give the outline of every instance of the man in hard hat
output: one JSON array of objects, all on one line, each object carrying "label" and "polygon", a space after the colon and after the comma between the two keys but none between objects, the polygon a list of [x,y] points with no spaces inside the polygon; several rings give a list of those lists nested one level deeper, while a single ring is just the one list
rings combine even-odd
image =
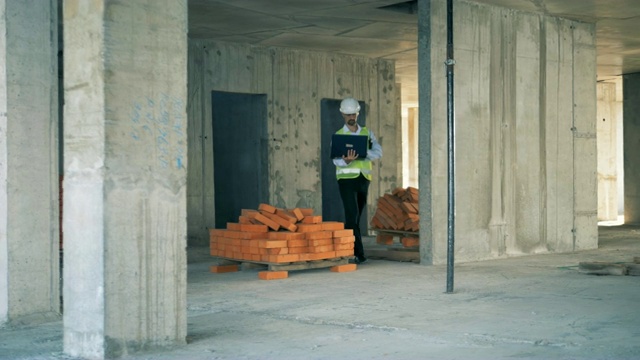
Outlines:
[{"label": "man in hard hat", "polygon": [[355,258],[354,263],[359,264],[366,262],[360,229],[361,216],[366,206],[369,185],[372,178],[372,161],[382,157],[382,149],[372,131],[365,127],[361,126],[357,123],[360,107],[358,101],[351,97],[343,99],[340,105],[340,111],[345,122],[344,126],[335,133],[369,137],[369,146],[366,157],[362,158],[352,149],[340,158],[334,158],[333,162],[336,166],[336,175],[345,215],[345,228],[353,230],[355,238],[354,251]]}]

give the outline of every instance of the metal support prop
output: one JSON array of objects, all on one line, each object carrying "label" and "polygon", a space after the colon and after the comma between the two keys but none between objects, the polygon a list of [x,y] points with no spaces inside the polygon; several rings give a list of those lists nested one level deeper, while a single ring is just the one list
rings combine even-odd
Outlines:
[{"label": "metal support prop", "polygon": [[446,62],[447,76],[447,105],[448,127],[448,245],[447,268],[447,276],[446,293],[452,293],[454,286],[454,242],[455,238],[454,234],[455,226],[455,127],[454,104],[454,66],[455,64],[453,46],[453,0],[447,0],[447,58]]}]

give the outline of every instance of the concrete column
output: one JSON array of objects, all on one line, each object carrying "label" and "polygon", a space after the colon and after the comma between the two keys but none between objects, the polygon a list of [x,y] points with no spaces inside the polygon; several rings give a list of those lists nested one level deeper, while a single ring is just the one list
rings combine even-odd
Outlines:
[{"label": "concrete column", "polygon": [[31,324],[58,318],[60,311],[59,284],[58,201],[58,173],[57,150],[58,126],[57,1],[16,1],[0,0],[0,324]]},{"label": "concrete column", "polygon": [[597,130],[596,124],[593,120],[597,115],[596,66],[596,51],[595,26],[591,24],[575,23],[573,33],[573,98],[574,108],[573,125],[574,145],[573,149],[574,165],[574,175],[573,179],[575,199],[574,212],[574,226],[575,236],[571,252],[598,248],[597,203],[597,142],[596,138]]},{"label": "concrete column", "polygon": [[434,264],[433,247],[434,238],[432,205],[434,201],[432,171],[432,121],[432,99],[433,69],[439,65],[432,64],[432,11],[431,0],[423,0],[418,2],[418,72],[419,116],[418,137],[420,145],[418,149],[418,181],[420,193],[419,205],[420,219],[420,264],[429,265]]},{"label": "concrete column", "polygon": [[[555,17],[454,0],[455,97],[455,259],[460,262],[523,254],[583,250],[597,247],[596,144],[595,118],[596,114],[595,69],[595,26]],[[448,249],[448,140],[446,77],[444,63],[446,59],[447,12],[445,2],[425,1],[419,4],[420,171],[421,264],[446,263]]]},{"label": "concrete column", "polygon": [[610,221],[617,220],[618,213],[617,178],[617,134],[618,120],[617,122],[616,85],[614,82],[599,82],[597,85],[597,94],[598,98],[596,123],[597,127],[598,169],[598,221]]},{"label": "concrete column", "polygon": [[623,126],[624,172],[624,210],[625,224],[636,224],[640,223],[640,157],[637,155],[640,151],[640,144],[638,140],[640,137],[640,73],[623,75]]},{"label": "concrete column", "polygon": [[68,0],[64,3],[65,178],[63,226],[65,230],[64,303],[64,352],[70,355],[91,358],[117,357],[153,348],[184,344],[186,333],[186,119],[187,0],[96,1]]}]

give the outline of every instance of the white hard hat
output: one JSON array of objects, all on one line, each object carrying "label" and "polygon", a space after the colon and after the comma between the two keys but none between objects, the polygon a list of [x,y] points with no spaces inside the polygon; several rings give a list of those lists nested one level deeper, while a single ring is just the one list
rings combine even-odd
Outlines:
[{"label": "white hard hat", "polygon": [[358,101],[353,98],[346,98],[341,102],[340,107],[340,112],[344,114],[354,114],[359,112],[361,108],[358,102]]}]

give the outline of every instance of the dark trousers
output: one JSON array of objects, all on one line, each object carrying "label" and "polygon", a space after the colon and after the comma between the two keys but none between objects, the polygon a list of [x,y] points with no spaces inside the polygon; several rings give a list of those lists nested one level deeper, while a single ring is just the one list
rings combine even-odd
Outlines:
[{"label": "dark trousers", "polygon": [[360,219],[366,205],[368,190],[370,182],[361,173],[360,176],[354,179],[343,179],[337,180],[345,214],[345,229],[352,229],[355,237],[354,254],[357,257],[364,257],[364,251],[360,228]]}]

